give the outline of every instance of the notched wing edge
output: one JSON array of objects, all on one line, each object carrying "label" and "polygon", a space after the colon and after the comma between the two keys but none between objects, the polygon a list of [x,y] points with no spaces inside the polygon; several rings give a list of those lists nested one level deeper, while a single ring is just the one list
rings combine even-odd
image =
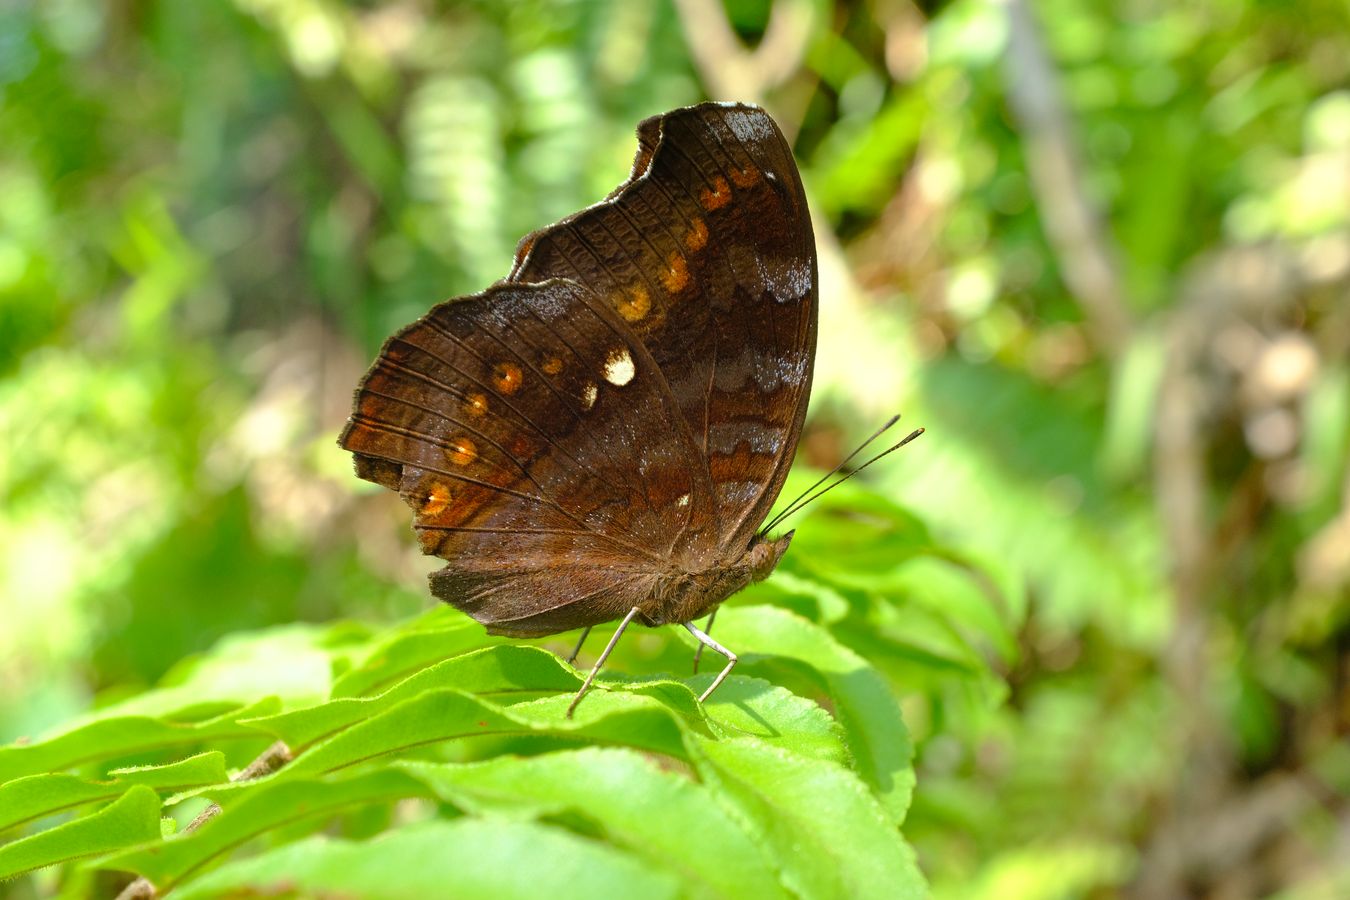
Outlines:
[{"label": "notched wing edge", "polygon": [[505,280],[516,281],[520,273],[527,266],[531,252],[539,235],[569,223],[597,208],[614,205],[635,185],[646,179],[650,171],[652,162],[660,148],[664,137],[663,124],[668,119],[692,112],[702,107],[711,105],[726,109],[735,109],[762,113],[767,117],[767,112],[758,105],[738,102],[732,103],[709,103],[705,102],[668,111],[642,120],[637,127],[638,148],[628,178],[608,194],[605,198],[540,229],[531,232],[521,239],[518,243],[511,269]]}]

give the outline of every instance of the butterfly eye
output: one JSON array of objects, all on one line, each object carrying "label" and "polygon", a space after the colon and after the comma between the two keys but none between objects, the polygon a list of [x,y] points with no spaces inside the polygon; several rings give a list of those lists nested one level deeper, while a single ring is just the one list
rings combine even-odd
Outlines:
[{"label": "butterfly eye", "polygon": [[452,463],[462,466],[467,465],[477,458],[477,449],[475,444],[466,437],[460,437],[450,442],[447,452],[447,457]]},{"label": "butterfly eye", "polygon": [[523,383],[523,377],[520,367],[512,363],[505,362],[494,365],[492,377],[494,386],[501,394],[510,395],[517,391]]}]

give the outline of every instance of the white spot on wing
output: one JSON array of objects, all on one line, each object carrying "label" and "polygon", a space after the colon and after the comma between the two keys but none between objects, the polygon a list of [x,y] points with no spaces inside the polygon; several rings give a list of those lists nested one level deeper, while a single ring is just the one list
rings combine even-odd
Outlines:
[{"label": "white spot on wing", "polygon": [[682,507],[688,506],[691,498],[689,493],[685,493],[676,500],[676,505]]},{"label": "white spot on wing", "polygon": [[747,144],[755,144],[773,139],[773,130],[766,113],[759,109],[736,109],[729,110],[725,117],[727,124],[738,139]]},{"label": "white spot on wing", "polygon": [[746,246],[733,246],[728,249],[727,254],[738,279],[754,294],[761,284],[770,291],[778,303],[784,304],[796,302],[809,295],[813,285],[814,270],[811,258],[804,256],[768,255]]},{"label": "white spot on wing", "polygon": [[[727,422],[714,422],[709,427],[709,448],[717,452],[724,453],[734,452],[738,446],[747,445],[752,452],[758,454],[776,455],[782,448],[784,441],[784,430],[779,426],[772,423],[746,420]],[[776,389],[779,385],[775,383],[770,386],[769,390]]]},{"label": "white spot on wing", "polygon": [[584,409],[588,411],[594,406],[598,395],[598,388],[596,384],[592,383],[588,383],[583,390],[582,399]]},{"label": "white spot on wing", "polygon": [[611,351],[606,359],[604,370],[604,378],[615,386],[624,386],[632,380],[635,374],[635,365],[627,348],[618,348]]},{"label": "white spot on wing", "polygon": [[810,362],[810,356],[800,348],[780,349],[776,355],[771,355],[766,347],[747,346],[738,354],[719,359],[717,369],[714,375],[714,388],[725,393],[734,393],[746,390],[752,383],[758,391],[772,392],[786,385],[798,385],[803,382]]},{"label": "white spot on wing", "polygon": [[757,498],[761,492],[762,487],[759,483],[750,481],[734,481],[715,485],[719,503],[723,506],[740,507],[747,506]]},{"label": "white spot on wing", "polygon": [[806,296],[810,291],[812,283],[812,272],[809,260],[802,258],[796,258],[784,265],[765,272],[767,282],[777,301],[783,303],[796,301]]}]

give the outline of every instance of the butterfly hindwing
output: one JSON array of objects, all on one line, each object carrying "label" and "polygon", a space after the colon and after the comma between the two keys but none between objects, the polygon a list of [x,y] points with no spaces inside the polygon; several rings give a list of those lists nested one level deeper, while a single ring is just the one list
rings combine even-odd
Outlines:
[{"label": "butterfly hindwing", "polygon": [[[451,562],[433,578],[433,591],[486,623],[511,633],[515,617],[534,617],[533,632],[596,607],[606,620],[610,603],[634,606],[633,591],[650,591],[649,582],[693,518],[710,514],[711,493],[684,425],[654,362],[632,332],[586,288],[564,280],[539,284],[500,284],[481,295],[445,302],[388,341],[357,393],[355,410],[340,443],[358,456],[358,473],[398,491],[413,509],[424,551]],[[554,586],[552,598],[541,599],[537,580],[543,573]],[[632,447],[643,448],[635,462]]]}]

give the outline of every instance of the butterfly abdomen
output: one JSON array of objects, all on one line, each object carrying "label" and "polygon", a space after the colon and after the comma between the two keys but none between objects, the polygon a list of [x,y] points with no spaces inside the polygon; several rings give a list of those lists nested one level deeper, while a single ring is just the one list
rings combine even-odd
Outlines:
[{"label": "butterfly abdomen", "polygon": [[643,605],[644,620],[650,625],[681,624],[705,616],[723,601],[753,583],[765,579],[776,567],[792,540],[792,531],[774,540],[755,538],[740,558],[713,566],[705,571],[674,575],[659,582],[653,593],[650,609]]}]

